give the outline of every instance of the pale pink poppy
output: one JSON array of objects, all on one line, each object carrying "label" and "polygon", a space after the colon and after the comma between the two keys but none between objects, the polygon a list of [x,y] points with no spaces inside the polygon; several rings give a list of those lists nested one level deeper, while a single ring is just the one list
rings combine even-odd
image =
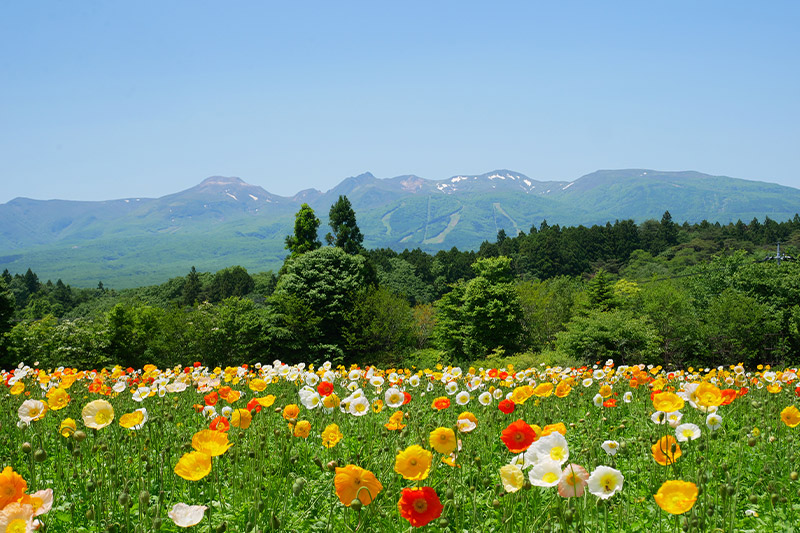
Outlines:
[{"label": "pale pink poppy", "polygon": [[168,515],[177,526],[187,528],[195,525],[202,521],[207,506],[193,506],[183,503],[176,503],[169,512]]},{"label": "pale pink poppy", "polygon": [[568,464],[564,469],[558,484],[558,491],[559,495],[566,498],[573,497],[579,497],[583,496],[586,484],[590,474],[581,466],[576,464]]}]

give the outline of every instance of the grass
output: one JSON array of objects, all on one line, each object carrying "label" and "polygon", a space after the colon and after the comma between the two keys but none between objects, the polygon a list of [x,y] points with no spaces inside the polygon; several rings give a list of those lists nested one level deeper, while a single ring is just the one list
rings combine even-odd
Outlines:
[{"label": "grass", "polygon": [[[461,369],[433,366],[412,371],[302,368],[268,364],[260,368],[108,370],[99,373],[31,370],[2,374],[6,384],[0,391],[0,467],[10,467],[27,481],[28,492],[50,488],[54,493],[53,510],[39,517],[49,532],[180,531],[167,514],[177,502],[208,507],[194,531],[410,531],[412,526],[397,512],[403,488],[432,486],[444,508],[425,528],[437,532],[486,531],[791,531],[800,518],[797,444],[799,427],[792,428],[782,421],[781,412],[798,401],[796,370],[773,374],[767,368],[741,374],[731,368],[669,372],[636,368],[544,366],[530,356],[516,357],[515,374],[505,366],[510,360],[499,355],[489,363]],[[621,490],[606,500],[587,492],[582,497],[563,498],[553,489],[524,484],[518,491],[505,490],[499,471],[515,459],[500,436],[517,419],[539,427],[563,423],[571,462],[591,472],[604,465],[614,468],[625,477]],[[734,391],[731,404],[717,407],[723,423],[715,432],[706,425],[707,413],[685,401],[680,422],[698,425],[700,438],[680,443],[682,455],[669,467],[655,463],[651,448],[663,435],[675,435],[675,428],[653,423],[653,390],[688,390],[704,380]],[[250,427],[229,427],[228,437],[233,447],[213,459],[210,473],[193,482],[176,475],[175,465],[192,450],[192,437],[228,408],[244,410],[253,399],[274,396],[274,403],[253,413]],[[435,452],[428,477],[411,482],[395,472],[395,455],[415,443],[431,451],[430,433],[438,428],[454,428],[461,412],[470,410],[478,421],[474,431],[457,434],[461,447],[452,457]],[[372,502],[358,509],[340,503],[334,482],[338,468],[351,464],[371,471],[383,486]],[[370,406],[362,417],[341,409],[305,408],[299,394],[304,386],[315,392],[320,377],[330,379],[339,398],[354,406],[353,390],[360,389]],[[652,497],[667,479],[692,482],[700,492],[689,512],[675,516],[661,510]],[[41,419],[22,424],[19,410],[26,400],[49,400],[43,389],[67,388],[70,400],[61,410],[50,393],[51,408]],[[85,406],[97,398],[111,403],[115,419],[101,430],[88,428],[82,419]],[[288,404],[299,405],[299,420],[309,421],[312,430],[307,438],[294,436],[291,424],[281,415]],[[138,431],[121,427],[120,417],[144,406],[149,418]],[[410,395],[410,402],[396,410],[387,406],[386,392],[392,382]],[[324,448],[320,435],[331,424],[337,424],[344,438],[332,448]],[[389,430],[384,426],[398,409],[404,413],[402,430]],[[504,415],[497,403],[508,395],[517,400],[514,412]],[[63,437],[58,428],[67,417],[76,421],[76,430]],[[446,384],[470,395],[467,405],[460,406]],[[553,394],[550,384],[573,383],[564,398]],[[608,455],[600,445],[608,439],[619,443],[617,455]],[[434,398],[446,397],[451,405],[439,411],[431,406]],[[222,399],[228,387],[242,395],[230,403]],[[212,392],[217,392],[218,403],[202,412]],[[139,402],[134,392],[144,385],[151,389]],[[482,392],[491,393],[488,406],[478,400]],[[595,403],[599,393],[606,406]]]}]

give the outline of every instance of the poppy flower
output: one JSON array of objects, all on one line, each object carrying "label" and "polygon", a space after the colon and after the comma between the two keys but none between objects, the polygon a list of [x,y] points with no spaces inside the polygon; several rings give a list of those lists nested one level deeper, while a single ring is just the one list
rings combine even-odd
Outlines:
[{"label": "poppy flower", "polygon": [[293,421],[297,419],[299,415],[300,410],[298,405],[294,404],[290,404],[285,406],[282,412],[283,418],[288,421]]},{"label": "poppy flower", "polygon": [[248,383],[248,387],[255,392],[261,392],[265,390],[268,384],[264,380],[259,378],[255,378]]},{"label": "poppy flower", "polygon": [[566,436],[566,430],[567,432],[566,425],[562,422],[554,424],[549,424],[543,427],[541,433],[541,437],[546,436],[556,432]]},{"label": "poppy flower", "polygon": [[698,488],[694,483],[677,480],[669,480],[662,484],[658,491],[653,497],[660,508],[669,513],[675,515],[682,514],[690,510],[696,502],[698,495]]},{"label": "poppy flower", "polygon": [[192,436],[192,446],[194,450],[205,453],[210,456],[219,456],[225,453],[233,444],[229,442],[227,433],[211,430],[200,430]]},{"label": "poppy flower", "polygon": [[343,435],[340,431],[338,424],[329,424],[323,431],[321,435],[322,439],[322,445],[327,448],[331,448],[335,446],[339,442],[343,439]]},{"label": "poppy flower", "polygon": [[178,462],[174,469],[175,474],[186,480],[193,481],[197,481],[203,478],[209,474],[211,470],[211,456],[202,452],[195,451],[184,454]]},{"label": "poppy flower", "polygon": [[432,408],[437,410],[441,410],[445,409],[449,407],[451,402],[447,397],[438,397],[433,400],[432,404]]},{"label": "poppy flower", "polygon": [[49,409],[54,410],[59,410],[67,406],[70,401],[70,395],[66,391],[66,390],[60,387],[57,387],[49,390],[47,394],[48,404]]},{"label": "poppy flower", "polygon": [[524,476],[520,467],[514,463],[501,467],[500,472],[501,481],[506,492],[511,493],[515,492],[520,489],[521,489],[524,484]]},{"label": "poppy flower", "polygon": [[252,415],[250,411],[246,409],[235,409],[232,414],[230,422],[232,426],[241,428],[242,429],[246,429],[250,426],[252,419]]},{"label": "poppy flower", "polygon": [[453,452],[457,446],[457,442],[455,432],[449,428],[440,427],[430,433],[429,443],[432,448],[440,454],[447,455]]},{"label": "poppy flower", "polygon": [[412,398],[411,394],[405,391],[403,391],[404,398],[403,405],[409,404],[412,399]]},{"label": "poppy flower", "polygon": [[505,414],[509,414],[514,412],[516,405],[512,400],[508,399],[503,399],[505,400],[500,401],[498,405],[498,409]]},{"label": "poppy flower", "polygon": [[394,470],[408,480],[419,481],[426,479],[430,470],[432,459],[432,453],[417,445],[412,445],[401,451],[396,455]]},{"label": "poppy flower", "polygon": [[19,502],[12,502],[0,511],[0,531],[7,532],[22,532],[26,533],[34,531],[33,511],[33,507]]},{"label": "poppy flower", "polygon": [[674,463],[682,454],[680,446],[678,445],[676,437],[667,434],[651,447],[652,454],[655,461],[659,464],[666,466]]},{"label": "poppy flower", "polygon": [[573,387],[566,381],[561,381],[556,387],[555,391],[555,395],[559,398],[563,398],[569,395]]},{"label": "poppy flower", "polygon": [[6,466],[0,475],[0,509],[2,509],[7,505],[20,499],[27,489],[27,484],[26,480],[9,466]]},{"label": "poppy flower", "polygon": [[85,425],[90,428],[97,429],[101,429],[111,424],[114,418],[114,410],[112,405],[105,400],[94,400],[86,405],[82,410],[82,418]]},{"label": "poppy flower", "polygon": [[555,387],[552,383],[546,382],[548,383],[540,383],[533,391],[533,395],[536,395],[538,397],[547,397],[551,395]]},{"label": "poppy flower", "polygon": [[344,467],[337,467],[334,482],[336,493],[339,499],[342,504],[349,507],[355,499],[359,499],[363,505],[369,505],[372,501],[383,488],[382,485],[372,472],[355,465],[348,465]]},{"label": "poppy flower", "polygon": [[668,392],[660,392],[653,395],[652,400],[654,406],[657,411],[672,412],[681,410],[685,404],[684,399],[674,393]]},{"label": "poppy flower", "polygon": [[70,437],[77,429],[77,426],[75,420],[71,418],[67,418],[62,421],[59,427],[59,433],[62,437],[66,438]]},{"label": "poppy flower", "polygon": [[257,398],[253,398],[247,403],[246,408],[247,410],[253,412],[257,413],[261,411],[262,410],[262,406],[259,402]]},{"label": "poppy flower", "polygon": [[230,429],[230,424],[228,420],[223,416],[216,416],[211,422],[209,426],[210,430],[226,432]]},{"label": "poppy flower", "polygon": [[48,513],[52,509],[53,499],[53,489],[43,489],[31,494],[24,494],[19,501],[22,505],[29,505],[33,508],[33,517]]},{"label": "poppy flower", "polygon": [[695,403],[703,407],[716,407],[722,404],[724,399],[721,390],[715,385],[709,382],[703,382],[697,386],[694,392]]},{"label": "poppy flower", "polygon": [[398,509],[401,516],[407,520],[414,527],[422,527],[441,516],[443,506],[437,494],[433,488],[429,487],[423,487],[414,489],[403,489],[400,500],[398,502]]},{"label": "poppy flower", "polygon": [[402,411],[398,411],[393,413],[388,422],[384,425],[388,430],[393,431],[401,429],[407,426],[401,422],[403,421],[404,415]]},{"label": "poppy flower", "polygon": [[602,406],[608,408],[612,407],[616,407],[617,400],[613,398],[611,398],[604,400]]},{"label": "poppy flower", "polygon": [[321,397],[325,397],[333,393],[334,389],[334,385],[327,381],[321,381],[317,387],[317,391]]},{"label": "poppy flower", "polygon": [[311,425],[309,421],[305,420],[300,420],[294,428],[293,435],[300,438],[307,438],[310,434]]},{"label": "poppy flower", "polygon": [[598,466],[592,473],[587,480],[589,492],[602,499],[607,499],[617,492],[621,490],[624,482],[624,477],[619,470],[606,466]]},{"label": "poppy flower", "polygon": [[191,527],[199,523],[203,520],[205,511],[207,510],[207,506],[201,506],[197,505],[193,506],[183,503],[176,503],[168,513],[168,516],[177,526],[185,528]]},{"label": "poppy flower", "polygon": [[733,389],[724,389],[721,391],[722,399],[722,403],[719,405],[728,405],[733,402],[737,395],[737,391]]},{"label": "poppy flower", "polygon": [[219,397],[218,393],[215,391],[210,393],[209,393],[204,396],[204,401],[206,405],[213,406],[218,402]]},{"label": "poppy flower", "polygon": [[512,453],[519,453],[523,452],[529,448],[531,444],[537,440],[539,436],[534,429],[524,421],[520,419],[510,424],[501,434],[501,439]]},{"label": "poppy flower", "polygon": [[589,478],[589,473],[582,466],[575,464],[568,464],[564,469],[558,483],[558,491],[559,495],[566,498],[573,497],[582,497]]},{"label": "poppy flower", "polygon": [[785,408],[781,411],[781,419],[785,425],[791,428],[794,428],[800,425],[800,412],[797,407],[793,405]]},{"label": "poppy flower", "polygon": [[35,421],[41,420],[45,415],[48,410],[48,406],[44,401],[29,399],[24,401],[18,410],[18,415],[21,421],[28,423]]}]

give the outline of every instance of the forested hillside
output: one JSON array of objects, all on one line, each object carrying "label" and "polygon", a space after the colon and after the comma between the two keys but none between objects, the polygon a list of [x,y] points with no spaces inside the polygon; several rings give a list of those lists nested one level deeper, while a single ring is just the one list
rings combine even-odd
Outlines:
[{"label": "forested hillside", "polygon": [[279,272],[250,273],[236,265],[214,273],[198,272],[189,264],[186,275],[152,286],[120,290],[111,288],[75,289],[65,280],[40,280],[34,271],[0,277],[0,367],[7,368],[21,361],[48,366],[98,367],[114,363],[137,368],[156,360],[163,366],[200,360],[211,366],[279,359],[288,362],[323,359],[384,365],[442,360],[473,361],[517,356],[534,361],[593,361],[612,357],[618,361],[712,366],[724,363],[797,361],[800,345],[800,265],[788,259],[762,261],[780,249],[794,256],[800,244],[800,216],[784,222],[754,220],[747,224],[676,224],[667,211],[660,221],[649,220],[637,225],[631,219],[589,227],[563,227],[546,223],[512,237],[500,230],[494,242],[484,242],[478,251],[449,250],[430,254],[420,250],[365,249],[350,202],[342,195],[330,211],[331,230],[323,247],[316,213],[305,204],[297,214],[294,234],[285,237],[289,254]]}]

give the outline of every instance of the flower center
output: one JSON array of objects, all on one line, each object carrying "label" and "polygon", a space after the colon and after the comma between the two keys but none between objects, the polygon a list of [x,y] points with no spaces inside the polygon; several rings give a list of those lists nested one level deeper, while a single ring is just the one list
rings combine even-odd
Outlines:
[{"label": "flower center", "polygon": [[423,513],[427,511],[427,509],[428,505],[426,500],[422,498],[419,498],[414,501],[413,505],[414,509],[417,513]]},{"label": "flower center", "polygon": [[555,482],[558,478],[558,477],[555,473],[551,472],[547,472],[543,477],[543,481],[547,483],[551,483]]},{"label": "flower center", "polygon": [[25,533],[26,529],[26,522],[23,520],[18,518],[11,521],[7,527],[5,532],[12,533]]}]

